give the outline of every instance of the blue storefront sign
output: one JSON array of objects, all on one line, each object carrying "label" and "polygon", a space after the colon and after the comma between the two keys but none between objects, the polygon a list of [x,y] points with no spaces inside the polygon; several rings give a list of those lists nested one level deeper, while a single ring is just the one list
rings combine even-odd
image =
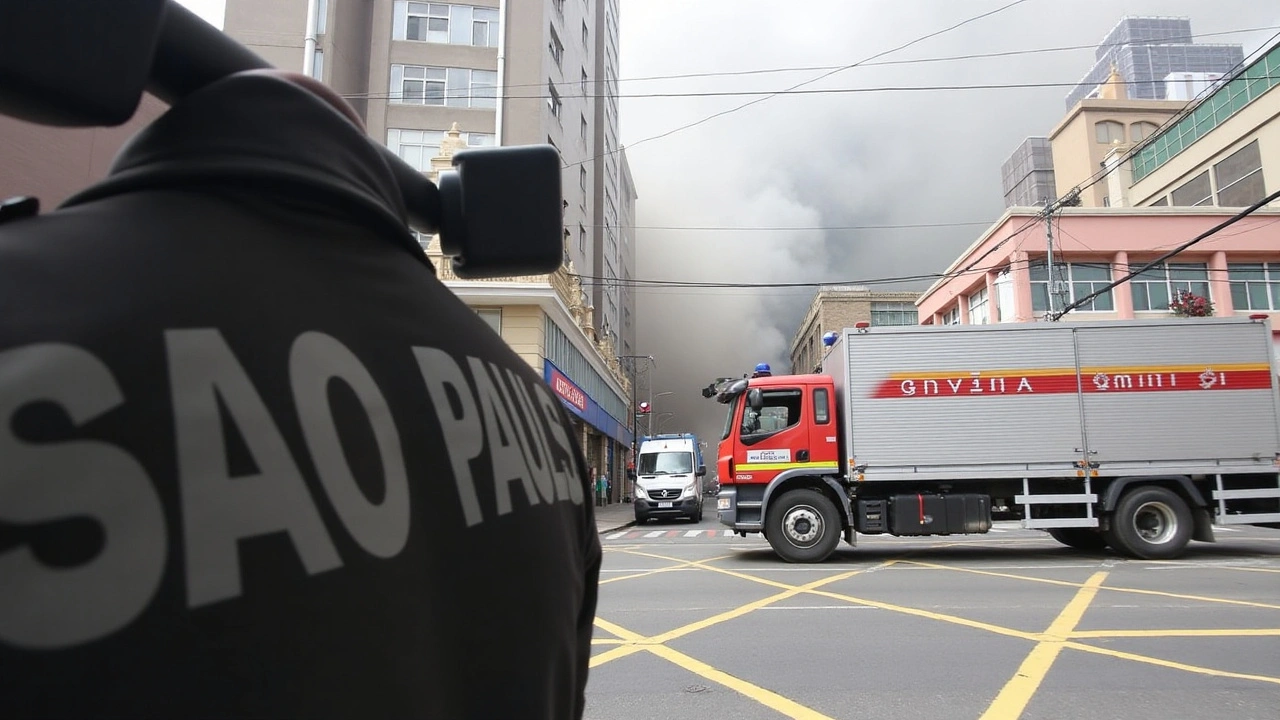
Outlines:
[{"label": "blue storefront sign", "polygon": [[566,409],[602,433],[627,446],[632,443],[632,435],[626,423],[618,420],[610,415],[593,399],[549,360],[544,359],[544,378]]}]

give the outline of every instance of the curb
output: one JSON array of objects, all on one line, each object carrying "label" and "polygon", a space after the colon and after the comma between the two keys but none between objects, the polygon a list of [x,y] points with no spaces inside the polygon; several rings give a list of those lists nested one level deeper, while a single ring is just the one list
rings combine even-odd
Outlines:
[{"label": "curb", "polygon": [[635,521],[633,520],[622,525],[616,527],[612,527],[605,529],[599,529],[597,534],[604,534],[619,531],[635,525]]}]

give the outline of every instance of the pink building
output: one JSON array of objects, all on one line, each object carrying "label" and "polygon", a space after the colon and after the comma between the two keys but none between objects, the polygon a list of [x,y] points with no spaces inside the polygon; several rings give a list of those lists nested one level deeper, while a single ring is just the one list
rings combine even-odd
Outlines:
[{"label": "pink building", "polygon": [[[1034,321],[1088,295],[1238,213],[1240,209],[1202,206],[1181,208],[1064,208],[1053,215],[1052,231],[1057,288],[1050,283],[1047,264],[1049,227],[1037,208],[1010,208],[985,234],[969,247],[917,301],[921,324],[974,324]],[[1210,299],[1216,316],[1270,314],[1274,341],[1280,354],[1280,209],[1263,209],[1194,245],[1163,264],[1099,296],[1061,318],[1064,322],[1168,316],[1170,300],[1182,289]]]}]

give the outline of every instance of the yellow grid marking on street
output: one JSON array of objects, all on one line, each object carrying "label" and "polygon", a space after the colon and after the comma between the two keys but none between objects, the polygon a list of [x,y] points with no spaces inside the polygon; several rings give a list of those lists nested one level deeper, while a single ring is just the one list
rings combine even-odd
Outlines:
[{"label": "yellow grid marking on street", "polygon": [[1081,643],[1068,641],[1064,646],[1076,650],[1173,669],[1214,677],[1232,678],[1255,681],[1280,685],[1280,677],[1276,677],[1229,672],[1165,660],[1137,654],[1097,647]]},{"label": "yellow grid marking on street", "polygon": [[[1265,609],[1280,610],[1280,605],[1248,601],[1192,595],[1125,587],[1107,586],[1105,590],[1113,592],[1137,594],[1213,603],[1228,604]],[[1010,579],[1073,587],[1081,587],[1082,583],[1029,576],[1024,576],[990,571],[940,565],[926,562],[904,560],[903,562],[933,569],[1000,577]]]},{"label": "yellow grid marking on street", "polygon": [[[1093,638],[1146,637],[1280,637],[1280,628],[1077,631],[1073,630],[1100,590],[1267,609],[1280,609],[1280,605],[1103,585],[1108,573],[1100,570],[1083,583],[936,564],[906,559],[918,549],[871,567],[838,573],[799,586],[708,564],[735,556],[729,555],[692,561],[628,548],[614,548],[616,552],[663,560],[676,565],[601,582],[636,578],[667,571],[687,569],[704,570],[780,589],[779,593],[648,638],[597,617],[596,625],[618,639],[593,639],[593,644],[618,646],[593,656],[589,664],[593,668],[641,651],[648,651],[700,676],[734,690],[789,717],[809,719],[826,717],[789,699],[724,672],[673,649],[664,643],[734,618],[741,617],[790,597],[807,594],[947,623],[1034,642],[1036,645],[987,711],[983,718],[1016,718],[1024,710],[1063,648],[1202,675],[1280,684],[1280,678],[1224,671],[1089,645],[1075,640]],[[820,587],[870,571],[886,569],[899,564],[909,564],[922,569],[960,572],[1077,588],[1078,592],[1044,633],[1028,632],[947,614],[828,591]],[[1276,572],[1280,570],[1218,566],[1223,569]]]},{"label": "yellow grid marking on street", "polygon": [[[621,576],[600,580],[597,584],[602,585],[620,581],[649,576],[656,574],[675,571],[692,568],[703,562],[709,562],[734,557],[730,554],[698,561],[679,561],[672,558],[660,558],[680,563],[677,565],[640,572],[629,575]],[[625,552],[636,555],[645,555],[651,557],[660,557],[641,552],[623,551],[614,550],[614,552]]]},{"label": "yellow grid marking on street", "polygon": [[1069,636],[1073,639],[1104,638],[1183,637],[1257,637],[1280,636],[1280,628],[1243,628],[1239,629],[1179,629],[1075,631]]},{"label": "yellow grid marking on street", "polygon": [[652,653],[702,677],[736,691],[790,718],[797,720],[833,720],[827,716],[773,692],[760,687],[724,672],[664,645],[659,645],[648,649]]},{"label": "yellow grid marking on street", "polygon": [[1045,632],[1043,637],[1032,650],[1020,666],[1013,677],[1003,688],[982,716],[982,720],[1001,720],[1020,717],[1022,713],[1061,652],[1068,637],[1082,618],[1108,574],[1104,572],[1096,572],[1090,577]]}]

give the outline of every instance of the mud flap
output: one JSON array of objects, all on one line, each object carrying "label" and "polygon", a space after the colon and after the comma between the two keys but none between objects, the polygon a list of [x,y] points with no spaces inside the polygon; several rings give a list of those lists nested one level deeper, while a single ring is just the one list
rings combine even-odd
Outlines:
[{"label": "mud flap", "polygon": [[844,530],[843,537],[846,542],[851,546],[855,547],[857,546],[856,539],[856,531],[851,527],[849,527]]},{"label": "mud flap", "polygon": [[1193,539],[1198,541],[1209,542],[1216,542],[1213,530],[1212,518],[1207,508],[1203,507],[1191,507],[1194,522]]}]

